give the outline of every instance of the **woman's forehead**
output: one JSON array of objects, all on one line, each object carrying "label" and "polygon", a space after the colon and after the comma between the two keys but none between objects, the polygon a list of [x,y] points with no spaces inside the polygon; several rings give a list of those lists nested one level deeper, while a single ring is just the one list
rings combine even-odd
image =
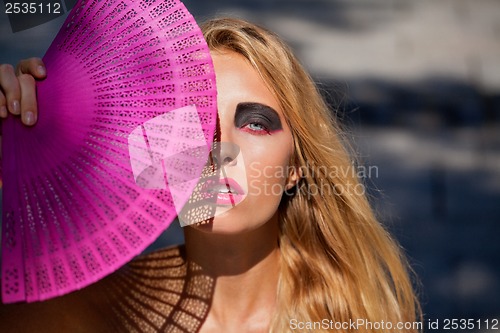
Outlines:
[{"label": "woman's forehead", "polygon": [[215,71],[218,97],[218,101],[220,112],[224,107],[233,106],[241,102],[255,102],[264,104],[269,106],[282,114],[280,105],[274,94],[259,73],[244,56],[233,51],[214,51],[212,55]]}]

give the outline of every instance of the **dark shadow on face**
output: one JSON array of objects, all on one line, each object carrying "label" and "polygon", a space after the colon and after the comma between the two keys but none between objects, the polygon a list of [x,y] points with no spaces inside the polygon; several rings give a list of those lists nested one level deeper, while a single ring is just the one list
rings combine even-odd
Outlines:
[{"label": "dark shadow on face", "polygon": [[[216,208],[215,203],[218,196],[214,193],[208,196],[203,186],[209,181],[214,181],[220,178],[214,155],[214,149],[211,149],[207,162],[202,171],[202,174],[191,196],[180,213],[178,217],[183,227],[190,225],[202,226],[211,229]],[[221,141],[221,135],[220,120],[218,114],[217,115],[216,126],[214,134],[214,138],[213,142],[214,146]]]},{"label": "dark shadow on face", "polygon": [[[240,154],[241,150],[239,146],[231,142],[221,142],[221,127],[218,120],[213,143],[207,161],[202,171],[200,178],[187,202],[179,213],[178,216],[181,226],[195,226],[210,231],[214,217],[238,205],[244,198],[246,184],[236,182],[228,172],[230,167],[235,165],[241,163],[239,168],[244,168],[243,158]],[[241,162],[235,162],[238,158]]]}]

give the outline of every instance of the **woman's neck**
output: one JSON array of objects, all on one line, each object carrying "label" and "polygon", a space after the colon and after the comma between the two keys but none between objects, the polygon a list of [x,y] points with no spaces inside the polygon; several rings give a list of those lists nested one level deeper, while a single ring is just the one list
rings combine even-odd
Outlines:
[{"label": "woman's neck", "polygon": [[239,332],[266,331],[275,307],[279,272],[278,220],[272,220],[259,228],[239,235],[213,234],[190,228],[185,229],[186,259],[196,264],[208,275],[215,279],[215,286],[211,305],[207,319],[200,332],[208,332],[212,331],[223,332]]}]

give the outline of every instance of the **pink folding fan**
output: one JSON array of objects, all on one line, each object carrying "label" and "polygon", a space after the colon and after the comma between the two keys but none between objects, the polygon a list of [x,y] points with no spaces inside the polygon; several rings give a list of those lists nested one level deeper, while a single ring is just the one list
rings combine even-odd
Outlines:
[{"label": "pink folding fan", "polygon": [[2,156],[3,198],[2,223],[2,302],[31,301],[42,300],[82,288],[112,272],[146,248],[171,223],[193,191],[208,157],[216,123],[216,95],[215,76],[209,51],[201,32],[193,18],[179,0],[78,1],[44,57],[48,75],[45,80],[37,84],[39,115],[38,123],[32,128],[25,127],[13,116],[3,121]]}]

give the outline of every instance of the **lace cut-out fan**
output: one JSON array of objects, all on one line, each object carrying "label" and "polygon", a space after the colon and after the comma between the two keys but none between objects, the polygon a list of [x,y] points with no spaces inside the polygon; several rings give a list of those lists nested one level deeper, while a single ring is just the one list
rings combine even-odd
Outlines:
[{"label": "lace cut-out fan", "polygon": [[44,57],[48,75],[45,81],[37,83],[39,122],[30,129],[12,116],[3,122],[2,158],[3,196],[2,225],[2,298],[4,303],[43,300],[82,288],[114,271],[146,248],[171,223],[193,191],[208,157],[216,122],[216,95],[215,76],[208,48],[195,21],[179,0],[117,0],[99,1],[78,1]]}]

